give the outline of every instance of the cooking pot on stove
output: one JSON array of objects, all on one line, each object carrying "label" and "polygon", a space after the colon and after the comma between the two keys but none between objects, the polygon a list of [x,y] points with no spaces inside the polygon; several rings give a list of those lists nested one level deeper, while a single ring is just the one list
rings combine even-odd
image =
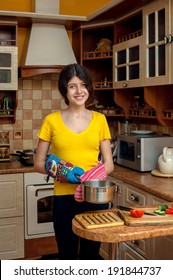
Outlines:
[{"label": "cooking pot on stove", "polygon": [[31,149],[31,150],[15,151],[17,152],[10,155],[14,156],[19,157],[19,161],[22,162],[20,163],[26,166],[33,166],[34,164],[36,152],[36,149]]},{"label": "cooking pot on stove", "polygon": [[115,196],[116,186],[116,184],[112,182],[107,180],[103,181],[99,180],[87,180],[89,181],[84,181],[82,184],[82,198],[87,202],[99,204],[112,202]]}]

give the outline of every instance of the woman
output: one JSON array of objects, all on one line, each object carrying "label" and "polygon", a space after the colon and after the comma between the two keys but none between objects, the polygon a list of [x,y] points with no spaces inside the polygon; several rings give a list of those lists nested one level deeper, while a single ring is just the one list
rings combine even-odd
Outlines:
[{"label": "woman", "polygon": [[[114,167],[112,157],[110,142],[111,136],[105,116],[97,112],[86,109],[86,103],[92,95],[92,80],[90,75],[86,68],[77,64],[71,64],[64,67],[59,76],[58,87],[60,92],[68,106],[66,109],[48,115],[45,119],[38,134],[39,139],[34,167],[36,171],[44,174],[46,173],[54,178],[54,199],[53,220],[55,233],[60,259],[98,259],[100,242],[90,241],[81,238],[79,246],[79,239],[72,231],[72,220],[75,215],[86,211],[104,209],[108,209],[108,204],[95,204],[84,202],[80,202],[75,200],[74,194],[80,182],[80,176],[86,174],[94,168],[97,168],[99,154],[101,153],[103,161],[103,166],[107,175],[111,173]],[[51,153],[56,156],[54,162],[54,157],[46,160],[47,154],[51,144]],[[53,166],[53,161],[56,166],[56,172]],[[58,163],[56,164],[56,158]]]}]

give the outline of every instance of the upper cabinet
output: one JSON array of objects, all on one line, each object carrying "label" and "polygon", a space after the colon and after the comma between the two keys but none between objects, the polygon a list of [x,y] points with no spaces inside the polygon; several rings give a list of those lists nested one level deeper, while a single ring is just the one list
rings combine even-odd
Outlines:
[{"label": "upper cabinet", "polygon": [[17,38],[17,23],[13,22],[5,22],[0,21],[0,84],[1,90],[17,90],[18,80],[18,57]]},{"label": "upper cabinet", "polygon": [[89,69],[92,76],[93,81],[94,93],[94,99],[87,105],[91,108],[93,108],[103,113],[107,116],[114,116],[121,113],[122,109],[115,104],[114,99],[113,83],[112,70],[112,65],[113,61],[112,50],[114,42],[114,23],[102,23],[102,24],[83,26],[73,32],[73,49],[77,58],[78,62]]},{"label": "upper cabinet", "polygon": [[0,124],[11,123],[15,123],[17,101],[16,98],[16,93],[18,86],[18,58],[17,35],[17,22],[9,21],[0,21]]},{"label": "upper cabinet", "polygon": [[142,50],[143,38],[142,33],[143,35],[142,18],[142,13],[141,11],[129,17],[128,17],[115,23],[115,44],[113,47],[113,88],[119,88],[138,87],[142,85],[142,62],[143,57]]},{"label": "upper cabinet", "polygon": [[114,83],[113,87],[116,88],[137,87],[141,86],[142,82],[142,71],[141,67],[142,67],[141,59],[142,55],[141,51],[142,45],[142,36],[139,36],[139,37],[114,45],[113,50],[113,74],[114,80],[113,78]]},{"label": "upper cabinet", "polygon": [[150,86],[168,84],[173,84],[172,70],[173,71],[172,65],[173,37],[173,24],[172,20],[173,12],[173,6],[170,0],[158,0],[160,1],[155,1],[151,4],[144,7],[143,10],[143,18],[144,40],[144,55],[145,59],[144,68],[144,85]]}]

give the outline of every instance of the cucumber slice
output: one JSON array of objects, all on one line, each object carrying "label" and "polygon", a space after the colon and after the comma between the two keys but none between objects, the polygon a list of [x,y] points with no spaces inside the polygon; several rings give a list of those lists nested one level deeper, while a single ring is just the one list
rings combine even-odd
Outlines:
[{"label": "cucumber slice", "polygon": [[154,213],[155,213],[159,215],[166,215],[166,214],[165,210],[156,209],[155,211],[154,209]]}]

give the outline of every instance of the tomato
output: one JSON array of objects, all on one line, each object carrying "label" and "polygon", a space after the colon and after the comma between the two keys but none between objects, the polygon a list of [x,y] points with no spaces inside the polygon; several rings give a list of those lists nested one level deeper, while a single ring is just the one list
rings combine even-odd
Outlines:
[{"label": "tomato", "polygon": [[166,214],[173,214],[173,208],[171,207],[165,210]]},{"label": "tomato", "polygon": [[144,213],[144,210],[138,209],[132,209],[134,210],[130,210],[130,213],[133,217],[138,218],[142,217]]}]

